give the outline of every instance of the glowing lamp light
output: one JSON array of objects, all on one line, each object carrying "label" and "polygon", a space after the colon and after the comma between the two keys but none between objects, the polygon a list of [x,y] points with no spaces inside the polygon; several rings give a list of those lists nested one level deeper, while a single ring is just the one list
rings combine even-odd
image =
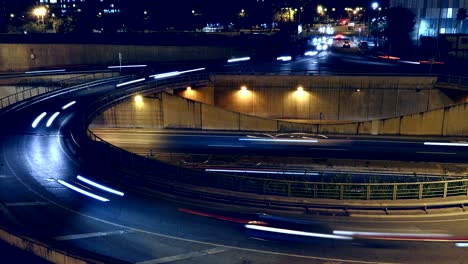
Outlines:
[{"label": "glowing lamp light", "polygon": [[140,95],[136,95],[134,99],[137,104],[141,104],[143,101],[143,97]]},{"label": "glowing lamp light", "polygon": [[298,92],[303,92],[304,90],[305,89],[301,86],[300,85],[297,89]]},{"label": "glowing lamp light", "polygon": [[190,91],[191,90],[193,89],[189,86],[185,88],[187,89],[186,90]]},{"label": "glowing lamp light", "polygon": [[242,86],[241,87],[241,91],[246,91],[247,89],[248,88],[244,85]]}]

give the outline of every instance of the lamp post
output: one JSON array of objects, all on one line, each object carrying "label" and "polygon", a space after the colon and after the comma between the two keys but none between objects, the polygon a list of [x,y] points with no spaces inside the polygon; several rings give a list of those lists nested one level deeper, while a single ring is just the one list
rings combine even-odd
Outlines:
[{"label": "lamp post", "polygon": [[44,16],[46,15],[47,11],[47,9],[45,7],[41,6],[42,7],[38,7],[33,10],[33,14],[37,17],[38,24],[44,24]]}]

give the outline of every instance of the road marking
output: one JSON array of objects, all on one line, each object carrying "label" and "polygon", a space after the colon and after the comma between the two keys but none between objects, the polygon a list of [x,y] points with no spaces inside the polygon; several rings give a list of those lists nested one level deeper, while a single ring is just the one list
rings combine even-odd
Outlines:
[{"label": "road marking", "polygon": [[17,202],[9,203],[5,203],[5,206],[9,207],[22,206],[34,206],[41,205],[45,205],[49,204],[46,202],[42,202],[36,201],[34,202]]},{"label": "road marking", "polygon": [[177,261],[182,260],[198,257],[215,254],[227,251],[229,249],[219,247],[215,247],[210,249],[183,254],[155,259],[136,263],[139,264],[155,264],[168,263]]},{"label": "road marking", "polygon": [[456,153],[444,152],[417,152],[415,153],[422,154],[433,154],[448,155],[456,155]]},{"label": "road marking", "polygon": [[123,230],[116,230],[118,231],[101,232],[89,233],[81,234],[69,235],[54,237],[55,240],[63,241],[66,240],[71,240],[87,238],[97,237],[113,235],[118,235],[128,233],[131,231]]},{"label": "road marking", "polygon": [[[232,246],[190,239],[165,234],[146,230],[116,223],[83,213],[69,208],[49,199],[40,193],[34,190],[29,186],[13,171],[13,175],[30,191],[36,195],[48,201],[52,204],[64,210],[99,222],[108,224],[117,227],[124,228],[132,232],[138,232],[159,237],[194,243],[204,245],[208,245],[230,249],[238,250],[246,252],[250,252],[274,255],[275,256],[280,256],[306,259],[329,261],[333,261],[364,264],[396,264],[396,262],[382,262],[359,260],[343,259],[339,259],[305,255],[285,253],[274,251],[254,249],[252,248],[245,248],[238,246]],[[11,170],[12,168],[10,163],[6,160],[7,167]],[[453,219],[449,219],[447,221],[455,221]],[[375,222],[366,220],[365,222]],[[406,223],[409,221],[400,221]],[[463,219],[464,222],[467,219]]]}]

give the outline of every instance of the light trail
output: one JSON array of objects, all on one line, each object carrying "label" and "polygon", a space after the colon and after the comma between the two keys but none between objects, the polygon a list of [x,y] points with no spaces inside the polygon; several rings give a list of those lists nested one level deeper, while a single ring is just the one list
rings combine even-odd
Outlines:
[{"label": "light trail", "polygon": [[48,113],[44,112],[42,113],[33,121],[32,126],[34,128],[36,128],[39,123],[47,114]]},{"label": "light trail", "polygon": [[124,196],[124,193],[108,187],[97,183],[86,178],[82,176],[78,175],[77,178],[77,179],[95,187],[108,192],[115,194],[119,196]]},{"label": "light trail", "polygon": [[80,188],[66,182],[62,180],[58,180],[58,182],[68,188],[85,195],[87,196],[98,200],[104,202],[110,201],[109,199],[96,195]]},{"label": "light trail", "polygon": [[67,104],[62,107],[62,110],[64,110],[68,108],[76,103],[76,101],[73,101]]},{"label": "light trail", "polygon": [[46,124],[46,127],[50,127],[55,119],[60,113],[61,112],[55,112],[48,120]]},{"label": "light trail", "polygon": [[256,230],[283,234],[294,235],[312,237],[321,238],[336,239],[347,240],[351,240],[354,238],[347,236],[335,235],[327,234],[315,233],[300,231],[286,229],[280,228],[269,227],[265,226],[251,225],[247,224],[249,225],[245,225],[246,228]]},{"label": "light trail", "polygon": [[32,71],[28,71],[24,73],[26,74],[31,74],[44,73],[48,73],[63,72],[66,70],[64,69],[61,69],[57,70],[48,70]]},{"label": "light trail", "polygon": [[116,85],[116,87],[120,87],[131,84],[141,82],[147,80],[144,78],[140,78],[142,79],[138,79],[122,83]]}]

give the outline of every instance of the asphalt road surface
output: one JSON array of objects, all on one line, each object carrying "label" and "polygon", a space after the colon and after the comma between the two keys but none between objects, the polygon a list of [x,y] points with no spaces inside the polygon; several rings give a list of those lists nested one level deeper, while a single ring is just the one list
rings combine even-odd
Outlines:
[{"label": "asphalt road surface", "polygon": [[[261,210],[233,214],[223,211],[221,206],[215,210],[200,208],[193,204],[180,204],[151,195],[142,190],[121,182],[98,180],[102,178],[109,179],[115,173],[104,165],[91,167],[79,161],[65,146],[65,140],[69,140],[69,128],[81,122],[80,114],[94,98],[116,88],[112,85],[102,87],[79,91],[42,101],[2,117],[0,164],[0,199],[16,220],[16,224],[25,228],[30,236],[67,250],[84,249],[97,258],[102,255],[134,263],[332,263],[467,263],[468,251],[455,241],[468,241],[467,216],[459,216],[418,219],[382,219],[336,218],[302,215],[286,215],[288,219],[261,215]],[[101,190],[79,179],[78,175],[94,179],[126,194],[121,196]],[[104,202],[84,195],[69,188],[70,184],[108,200]],[[47,113],[34,129],[31,124],[43,112]],[[54,112],[61,112],[47,128],[47,124]],[[308,222],[288,220],[297,217],[305,218]],[[77,102],[63,111],[62,107],[72,101]],[[287,147],[282,143],[275,146],[278,150]],[[224,144],[227,139],[223,137],[218,143]],[[266,144],[249,142],[244,144],[262,145]],[[254,226],[248,224],[250,220],[256,220]]]}]

